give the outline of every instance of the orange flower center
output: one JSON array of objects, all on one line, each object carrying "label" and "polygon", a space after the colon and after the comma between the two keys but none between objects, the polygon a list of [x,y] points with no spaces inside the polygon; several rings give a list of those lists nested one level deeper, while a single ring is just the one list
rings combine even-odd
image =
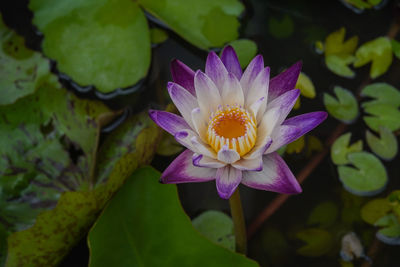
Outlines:
[{"label": "orange flower center", "polygon": [[244,155],[254,147],[256,139],[256,124],[254,118],[244,109],[235,105],[233,106],[220,107],[216,112],[211,114],[207,132],[207,140],[211,147],[217,152],[226,144],[231,149],[236,150],[240,156]]}]

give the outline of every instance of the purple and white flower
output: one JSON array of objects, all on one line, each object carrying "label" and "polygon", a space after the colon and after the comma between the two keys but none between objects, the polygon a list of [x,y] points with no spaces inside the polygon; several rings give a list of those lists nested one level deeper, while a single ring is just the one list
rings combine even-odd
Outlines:
[{"label": "purple and white flower", "polygon": [[317,126],[327,117],[326,112],[313,112],[286,119],[300,93],[298,89],[294,89],[301,69],[300,61],[270,80],[270,67],[264,67],[263,57],[259,55],[254,58],[243,73],[233,47],[228,46],[224,48],[220,59],[214,52],[210,52],[206,62],[205,73],[200,70],[194,71],[178,60],[171,62],[171,71],[174,82],[169,82],[167,87],[171,98],[182,116],[162,111],[150,110],[150,117],[161,127],[174,136],[177,141],[188,149],[179,155],[163,173],[160,181],[164,183],[202,182],[216,180],[217,190],[221,198],[229,199],[240,183],[253,188],[289,194],[300,193],[302,190],[296,179],[284,161],[275,150],[297,139]]}]

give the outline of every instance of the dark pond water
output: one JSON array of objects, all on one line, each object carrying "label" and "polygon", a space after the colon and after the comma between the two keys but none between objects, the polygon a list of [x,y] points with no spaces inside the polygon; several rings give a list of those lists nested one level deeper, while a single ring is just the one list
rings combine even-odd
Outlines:
[{"label": "dark pond water", "polygon": [[[270,66],[273,76],[297,61],[302,60],[304,72],[312,79],[317,91],[317,97],[313,99],[302,98],[302,107],[291,115],[324,109],[322,99],[323,92],[329,92],[336,84],[355,92],[368,77],[369,65],[358,69],[355,79],[342,78],[329,71],[324,65],[323,56],[315,52],[314,43],[318,40],[324,40],[326,35],[342,27],[346,27],[348,37],[358,35],[361,43],[385,35],[399,12],[399,1],[389,1],[381,10],[370,10],[358,14],[343,5],[341,1],[326,1],[310,0],[306,1],[286,0],[280,1],[244,0],[247,10],[243,17],[241,37],[254,40],[258,46],[258,50],[264,57],[266,64]],[[369,199],[353,196],[345,191],[338,179],[336,169],[328,155],[315,169],[303,184],[303,193],[292,197],[264,224],[249,244],[249,256],[257,260],[261,266],[339,266],[340,237],[346,232],[353,231],[359,234],[367,250],[374,238],[374,229],[361,221],[355,214],[359,212],[360,204]],[[158,95],[165,95],[165,85],[171,78],[169,72],[169,62],[174,58],[178,58],[194,69],[203,68],[207,52],[196,49],[171,32],[170,38],[164,43],[153,48],[152,64],[149,77],[138,85],[115,96],[101,96],[83,88],[78,88],[66,78],[61,77],[65,85],[72,90],[78,89],[77,94],[83,97],[102,99],[113,108],[128,107],[131,113],[149,106],[160,108]],[[333,202],[338,211],[336,222],[328,228],[335,241],[329,253],[319,257],[306,257],[299,255],[295,251],[304,244],[295,237],[295,232],[305,228],[309,214],[315,206],[326,201]],[[194,217],[204,211],[211,209],[229,212],[228,202],[221,199],[217,195],[214,182],[208,183],[179,185],[179,192],[183,206],[190,217]],[[14,3],[1,3],[1,10],[7,25],[26,37],[28,46],[39,51],[41,38],[30,23],[32,16],[26,8],[27,1],[18,1]],[[265,207],[277,194],[240,187],[247,223],[250,224]],[[375,266],[400,266],[400,248],[382,245],[374,258]],[[270,34],[268,26],[270,17],[280,20],[286,16],[290,17],[293,23],[293,32],[287,37],[279,39]],[[60,266],[87,266],[88,251],[84,239],[64,261]],[[395,161],[385,163],[390,177],[390,182],[382,196],[396,188],[400,188],[399,156]],[[400,87],[400,61],[395,60],[388,72],[377,80]],[[311,159],[302,153],[298,155],[288,155],[284,158],[295,174]],[[324,141],[339,123],[330,117],[326,122],[311,133]],[[353,133],[354,140],[364,137],[365,128],[361,119],[347,129]],[[151,164],[162,171],[174,157],[165,157],[157,156]],[[355,261],[355,266],[359,266],[363,260]]]}]

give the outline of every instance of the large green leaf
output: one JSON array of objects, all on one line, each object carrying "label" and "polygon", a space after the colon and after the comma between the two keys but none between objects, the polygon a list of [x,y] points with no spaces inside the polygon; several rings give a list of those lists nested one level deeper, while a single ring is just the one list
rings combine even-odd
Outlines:
[{"label": "large green leaf", "polygon": [[398,150],[398,144],[396,136],[388,129],[388,128],[380,126],[379,129],[380,138],[376,136],[369,131],[367,129],[366,134],[366,140],[369,146],[374,153],[380,157],[384,159],[389,160],[393,159],[396,155]]},{"label": "large green leaf", "polygon": [[370,77],[374,79],[380,76],[386,72],[390,66],[392,62],[393,55],[392,54],[392,47],[389,38],[385,37],[379,37],[362,45],[356,52],[356,59],[354,63],[354,67],[360,67],[372,61],[370,72]]},{"label": "large green leaf", "polygon": [[345,189],[354,194],[362,196],[368,196],[375,195],[381,192],[385,187],[387,183],[388,179],[385,167],[378,158],[376,158],[373,154],[365,152],[356,152],[348,154],[347,156],[350,163],[354,165],[356,168],[345,166],[338,166],[339,177],[345,188]]},{"label": "large green leaf", "polygon": [[349,146],[351,137],[351,132],[344,134],[337,139],[336,139],[331,148],[331,158],[333,162],[337,165],[345,164],[349,163],[347,156],[349,153],[362,151],[363,147],[363,144],[362,140],[358,140],[358,141]]},{"label": "large green leaf", "polygon": [[220,245],[233,251],[235,250],[235,243],[234,228],[232,219],[227,215],[220,211],[210,210],[201,214],[192,220],[193,226],[203,235],[213,242]]},{"label": "large green leaf", "polygon": [[386,83],[375,83],[367,86],[362,90],[361,95],[365,97],[365,96],[369,97],[374,98],[374,100],[366,102],[363,103],[362,106],[365,107],[371,106],[377,104],[385,104],[390,105],[396,107],[400,107],[400,91],[396,88]]},{"label": "large green leaf", "polygon": [[337,97],[337,99],[326,93],[324,93],[324,99],[323,97],[324,104],[329,114],[337,119],[342,121],[346,123],[350,123],[355,120],[358,114],[358,104],[356,99],[350,91],[339,86],[335,86],[334,89],[335,94]]},{"label": "large green leaf", "polygon": [[200,1],[194,0],[176,0],[172,1],[164,0],[138,0],[137,2],[147,11],[155,17],[167,25],[189,42],[203,49],[207,49],[215,47],[220,47],[229,42],[238,38],[238,32],[239,22],[237,18],[242,12],[244,7],[239,0],[204,0]]},{"label": "large green leaf", "polygon": [[382,126],[386,127],[392,131],[397,131],[400,127],[400,110],[394,106],[386,104],[376,104],[372,105],[369,105],[364,108],[365,112],[372,116],[364,116],[363,119],[368,126],[375,131],[379,131],[379,127]]},{"label": "large green leaf", "polygon": [[247,39],[239,39],[231,42],[228,44],[230,45],[234,48],[236,53],[237,53],[238,59],[242,68],[244,69],[250,62],[255,56],[257,53],[257,45],[254,41]]},{"label": "large green leaf", "polygon": [[279,19],[274,17],[270,17],[268,23],[268,27],[269,33],[273,36],[278,39],[282,39],[290,37],[294,31],[294,25],[293,21],[291,17],[287,15],[286,15],[281,19]]},{"label": "large green leaf", "polygon": [[[42,79],[34,93],[18,100],[13,105],[0,106],[0,176],[0,217],[2,222],[7,224],[10,230],[19,230],[27,228],[33,224],[37,215],[40,211],[54,207],[62,192],[84,189],[89,186],[93,167],[93,158],[96,150],[100,124],[99,119],[101,115],[110,111],[99,102],[80,99],[60,87],[55,76],[48,76],[46,80]],[[72,148],[78,151],[73,160],[68,153]]]},{"label": "large green leaf", "polygon": [[125,0],[90,0],[86,1],[72,0],[62,0],[58,1],[46,0],[32,0],[29,6],[34,13],[33,23],[44,33],[43,50],[47,56],[57,61],[57,66],[60,71],[69,75],[74,81],[83,86],[94,85],[100,92],[107,93],[119,88],[127,87],[136,83],[146,75],[150,64],[150,36],[145,16],[135,1]]},{"label": "large green leaf", "polygon": [[[111,134],[106,139],[100,150],[105,155],[99,154],[99,163],[104,164],[106,159],[111,161],[105,166],[98,166],[97,170],[98,175],[97,184],[93,185],[94,190],[86,189],[86,191],[66,192],[62,195],[55,209],[41,213],[37,218],[34,226],[26,230],[12,234],[8,240],[9,249],[7,261],[7,266],[49,266],[56,265],[63,257],[82,237],[90,227],[105,204],[124,182],[127,177],[140,165],[149,163],[155,151],[160,134],[159,128],[148,118],[147,111],[128,120],[116,129],[115,135]],[[100,175],[100,170],[105,173]]]},{"label": "large green leaf", "polygon": [[344,41],[346,31],[344,27],[330,34],[326,37],[325,44],[325,61],[326,65],[331,71],[340,76],[351,78],[355,76],[355,73],[347,66],[355,61],[355,56],[353,55],[358,43],[358,37],[354,36],[346,41]]},{"label": "large green leaf", "polygon": [[160,173],[151,168],[143,168],[133,174],[110,202],[90,232],[88,240],[91,253],[89,266],[217,266],[257,266],[257,264],[241,255],[234,253],[207,240],[203,237],[192,227],[190,219],[186,216],[180,205],[175,185],[163,185],[158,182]]},{"label": "large green leaf", "polygon": [[33,93],[37,86],[41,81],[49,72],[49,63],[47,59],[43,58],[41,54],[33,51],[25,47],[24,43],[24,39],[13,31],[8,29],[3,23],[1,13],[0,16],[0,42],[1,46],[0,55],[0,86],[1,90],[0,105],[11,104],[20,98]]}]

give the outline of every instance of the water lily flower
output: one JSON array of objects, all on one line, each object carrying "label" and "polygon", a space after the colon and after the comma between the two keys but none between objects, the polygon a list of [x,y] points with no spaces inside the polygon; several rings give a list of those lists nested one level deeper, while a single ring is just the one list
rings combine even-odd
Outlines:
[{"label": "water lily flower", "polygon": [[233,47],[228,46],[224,48],[220,59],[213,51],[208,54],[204,73],[200,70],[194,71],[178,60],[171,62],[171,71],[174,82],[169,82],[167,87],[170,97],[182,116],[162,111],[150,110],[149,115],[155,123],[174,136],[177,141],[187,149],[178,156],[162,174],[161,183],[172,183],[202,182],[215,180],[220,198],[229,199],[240,183],[252,188],[289,194],[300,193],[302,190],[296,179],[284,161],[276,151],[281,147],[297,139],[320,124],[327,116],[326,112],[313,112],[286,119],[300,93],[298,89],[294,89],[301,69],[300,61],[270,80],[270,67],[264,67],[263,57],[259,55],[254,58],[243,73]]}]

